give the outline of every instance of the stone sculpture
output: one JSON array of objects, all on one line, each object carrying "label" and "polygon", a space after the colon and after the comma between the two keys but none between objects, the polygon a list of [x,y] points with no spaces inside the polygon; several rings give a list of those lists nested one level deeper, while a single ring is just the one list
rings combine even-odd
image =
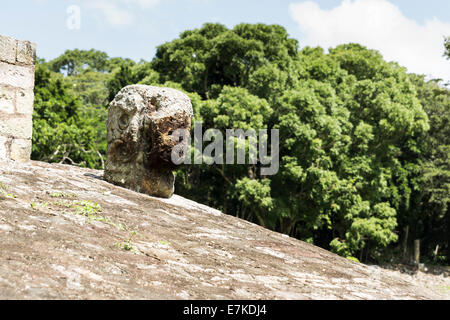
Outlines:
[{"label": "stone sculpture", "polygon": [[167,198],[171,197],[174,191],[174,178],[173,171],[176,167],[171,158],[172,150],[181,143],[187,143],[187,139],[180,142],[171,135],[176,129],[184,130],[185,135],[189,133],[193,111],[190,99],[180,91],[173,89],[142,85],[131,85],[122,89],[116,96],[109,106],[107,124],[107,149],[104,178],[109,182],[139,192],[154,196]]}]

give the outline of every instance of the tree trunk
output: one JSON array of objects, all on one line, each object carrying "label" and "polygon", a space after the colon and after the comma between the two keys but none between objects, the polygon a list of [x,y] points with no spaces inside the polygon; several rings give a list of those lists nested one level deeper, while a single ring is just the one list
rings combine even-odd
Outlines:
[{"label": "tree trunk", "polygon": [[403,260],[405,260],[407,255],[407,248],[408,238],[409,230],[409,226],[408,224],[405,228],[405,233],[403,241]]},{"label": "tree trunk", "polygon": [[417,265],[418,264],[420,263],[420,239],[418,239],[414,241],[414,261]]},{"label": "tree trunk", "polygon": [[258,211],[260,210],[255,210],[255,215],[259,223],[262,227],[266,227],[265,224],[265,223],[264,219],[263,219],[261,214]]}]

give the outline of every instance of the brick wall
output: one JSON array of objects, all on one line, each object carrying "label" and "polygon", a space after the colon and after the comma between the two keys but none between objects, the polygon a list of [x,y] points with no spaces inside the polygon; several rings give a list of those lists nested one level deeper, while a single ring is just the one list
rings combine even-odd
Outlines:
[{"label": "brick wall", "polygon": [[34,75],[35,67],[36,45],[28,41],[22,41],[3,36],[0,36],[0,159],[9,159],[22,162],[30,160],[31,149],[32,127],[32,119],[34,95],[33,91],[34,87]]}]

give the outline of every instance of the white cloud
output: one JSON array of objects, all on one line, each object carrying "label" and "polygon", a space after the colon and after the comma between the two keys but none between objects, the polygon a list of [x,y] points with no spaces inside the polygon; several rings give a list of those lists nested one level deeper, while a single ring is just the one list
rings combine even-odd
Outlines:
[{"label": "white cloud", "polygon": [[137,3],[140,7],[145,8],[150,8],[156,5],[161,1],[159,0],[127,0],[127,2],[132,3]]},{"label": "white cloud", "polygon": [[330,10],[323,10],[315,2],[309,1],[290,4],[289,8],[291,16],[298,24],[305,37],[301,45],[321,46],[327,49],[343,43],[356,42],[381,52],[387,61],[396,61],[401,65],[407,67],[408,71],[446,80],[450,80],[450,62],[443,57],[444,47],[444,36],[450,35],[450,22],[443,22],[435,18],[428,20],[422,25],[415,21],[404,16],[398,7],[386,0],[343,0],[340,5]]},{"label": "white cloud", "polygon": [[128,25],[132,23],[134,17],[132,13],[120,7],[115,3],[110,1],[104,0],[97,0],[93,1],[86,2],[86,7],[100,11],[100,12],[109,24],[116,25]]},{"label": "white cloud", "polygon": [[135,13],[136,9],[147,9],[151,8],[160,3],[160,0],[81,0],[88,9],[93,9],[101,14],[102,16],[109,24],[117,26],[129,25],[132,24],[135,19]]}]

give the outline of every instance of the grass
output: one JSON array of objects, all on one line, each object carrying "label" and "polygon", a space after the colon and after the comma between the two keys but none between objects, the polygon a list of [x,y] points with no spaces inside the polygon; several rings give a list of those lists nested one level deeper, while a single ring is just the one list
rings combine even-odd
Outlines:
[{"label": "grass", "polygon": [[[115,223],[108,217],[101,215],[102,209],[101,205],[95,202],[88,200],[67,200],[67,198],[73,198],[77,197],[76,195],[63,193],[51,193],[50,196],[54,198],[59,198],[60,200],[53,201],[51,205],[73,209],[72,213],[74,214],[83,216],[87,218],[88,222],[93,221],[99,221],[114,227],[121,231],[128,230],[127,226],[121,223]],[[126,251],[131,251],[137,255],[137,252],[133,245],[131,241],[133,236],[137,235],[137,231],[130,231],[128,237],[124,241],[116,243],[115,246]]]},{"label": "grass", "polygon": [[[117,223],[113,221],[108,217],[100,214],[103,210],[100,204],[89,200],[74,200],[61,199],[54,201],[50,204],[57,206],[72,209],[72,213],[74,214],[83,216],[87,218],[88,222],[95,221],[99,221],[114,227],[121,231],[127,230],[129,228],[127,226],[121,223]],[[56,198],[72,198],[77,197],[77,195],[61,193],[55,193],[53,197]]]},{"label": "grass", "polygon": [[[117,223],[113,221],[108,217],[101,214],[103,210],[99,203],[88,200],[73,200],[79,197],[77,195],[63,192],[53,192],[48,195],[56,200],[49,202],[43,202],[39,204],[33,203],[30,205],[34,208],[41,207],[48,207],[49,205],[59,207],[70,209],[72,213],[78,215],[86,217],[88,222],[95,221],[99,221],[114,227],[120,231],[124,231],[129,230],[127,226],[121,223]],[[138,235],[137,231],[129,231],[128,236],[122,241],[115,244],[115,246],[123,250],[132,252],[138,254],[132,242],[134,236]],[[161,241],[162,244],[167,245],[171,245],[167,242]]]},{"label": "grass", "polygon": [[[74,209],[74,214],[82,215],[91,219],[94,219],[102,210],[101,206],[98,203],[87,200],[75,200],[77,201],[69,200],[58,200],[53,202],[50,204],[60,207],[69,208]],[[61,196],[54,196],[59,198]]]},{"label": "grass", "polygon": [[75,214],[83,215],[89,218],[93,218],[101,212],[102,210],[101,206],[97,203],[87,200],[83,200],[81,201],[77,201],[73,202],[73,206],[72,206],[75,210]]},{"label": "grass", "polygon": [[59,201],[53,201],[51,204],[59,207],[72,208],[74,207],[74,203],[71,201],[57,200]]},{"label": "grass", "polygon": [[18,197],[10,193],[8,193],[8,188],[4,183],[0,182],[0,194],[2,194],[6,196],[7,197],[13,198],[17,198]]},{"label": "grass", "polygon": [[74,214],[83,216],[87,218],[88,222],[93,221],[97,221],[102,222],[115,227],[120,230],[124,230],[125,226],[119,223],[119,224],[115,223],[108,217],[101,215],[102,207],[98,203],[87,200],[79,200],[81,201],[60,202],[59,204],[66,207],[74,209]]}]

